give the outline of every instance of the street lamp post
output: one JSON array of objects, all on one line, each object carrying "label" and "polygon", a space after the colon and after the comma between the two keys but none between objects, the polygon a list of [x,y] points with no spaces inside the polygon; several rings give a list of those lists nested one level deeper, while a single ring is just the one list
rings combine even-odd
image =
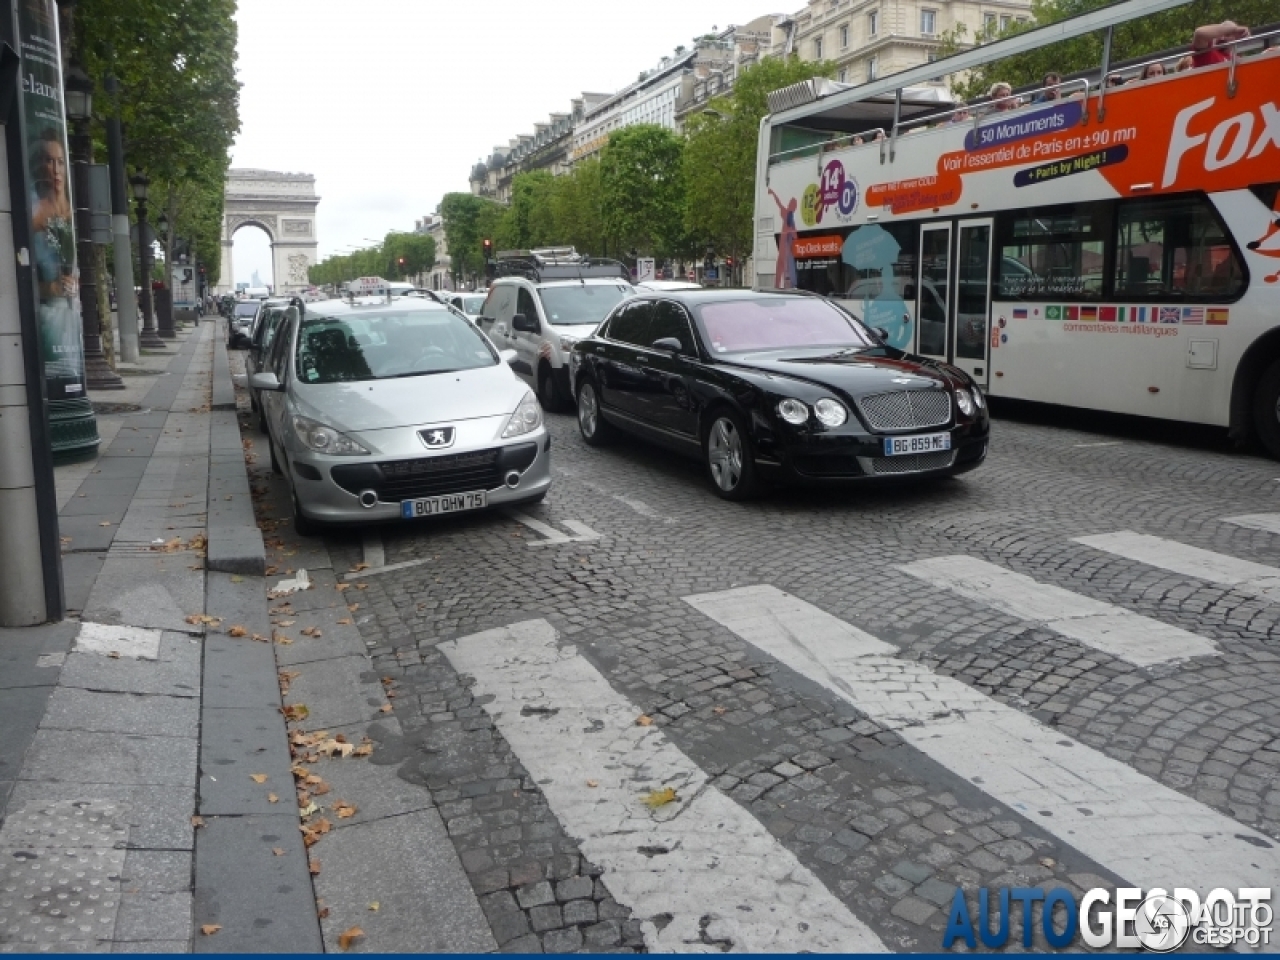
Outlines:
[{"label": "street lamp post", "polygon": [[149,193],[149,178],[144,174],[136,174],[130,181],[137,204],[140,282],[140,287],[142,296],[143,326],[140,337],[140,346],[150,349],[165,349],[165,344],[156,332],[151,283],[151,241],[148,235],[147,212],[147,201]]},{"label": "street lamp post", "polygon": [[164,339],[176,339],[172,292],[172,265],[167,258],[174,248],[169,241],[170,224],[166,214],[162,210],[156,221],[156,238],[163,245],[166,255],[163,272],[165,277],[158,292],[160,300],[156,302],[153,293],[153,307],[156,312],[156,323],[158,336]]},{"label": "street lamp post", "polygon": [[96,259],[94,248],[89,168],[91,162],[92,144],[88,126],[92,111],[92,81],[77,65],[68,68],[64,83],[66,111],[74,132],[71,138],[72,167],[79,284],[87,388],[99,390],[125,390],[124,381],[110,368],[103,349],[101,319],[97,292]]}]

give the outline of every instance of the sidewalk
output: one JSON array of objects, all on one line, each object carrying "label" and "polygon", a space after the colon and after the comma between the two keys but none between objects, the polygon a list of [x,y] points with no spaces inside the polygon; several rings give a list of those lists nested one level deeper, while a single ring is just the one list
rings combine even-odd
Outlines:
[{"label": "sidewalk", "polygon": [[[323,541],[296,539],[265,484],[251,493],[249,471],[264,469],[247,416],[247,395],[232,385],[243,355],[226,351],[223,322],[209,319],[182,333],[166,353],[146,355],[126,375],[127,389],[97,396],[102,453],[92,462],[59,468],[56,475],[69,619],[36,628],[0,631],[0,891],[0,952],[281,952],[364,951],[493,951],[497,945],[429,793],[399,771],[409,752],[351,614]],[[287,598],[268,600],[268,590],[308,569],[312,587]],[[265,546],[255,513],[255,496],[269,537]]]}]

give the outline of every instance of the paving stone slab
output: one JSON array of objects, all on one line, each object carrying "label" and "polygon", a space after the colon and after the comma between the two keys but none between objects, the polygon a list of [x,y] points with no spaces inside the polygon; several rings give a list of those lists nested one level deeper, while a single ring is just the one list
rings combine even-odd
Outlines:
[{"label": "paving stone slab", "polygon": [[[194,938],[192,950],[197,953],[317,953],[323,950],[313,888],[297,816],[291,813],[268,816],[211,817],[197,833],[197,873],[193,913],[195,930],[205,924],[218,924],[222,928],[215,936]],[[273,847],[285,850],[283,857],[273,854]]]},{"label": "paving stone slab", "polygon": [[325,758],[307,765],[312,773],[321,777],[330,788],[328,793],[313,798],[321,807],[331,809],[340,800],[355,805],[358,811],[350,818],[339,818],[332,813],[326,814],[335,828],[341,830],[361,824],[433,808],[430,792],[422,786],[408,782],[398,775],[397,765],[372,763],[370,758]]},{"label": "paving stone slab", "polygon": [[277,711],[281,703],[275,658],[270,644],[253,640],[249,637],[235,638],[222,634],[210,634],[204,641],[204,674],[203,701],[205,708],[263,708]]},{"label": "paving stone slab", "polygon": [[[277,708],[258,707],[242,708],[205,707],[202,717],[202,736],[200,752],[200,814],[207,815],[273,814],[293,808],[295,795],[284,720]],[[252,779],[256,775],[265,775],[267,779],[261,784]],[[275,804],[270,801],[272,794],[277,798]]]},{"label": "paving stone slab", "polygon": [[60,623],[20,629],[0,628],[0,691],[25,686],[47,686],[57,681],[58,673],[57,664],[40,658],[49,656],[56,660],[58,654],[65,654],[70,648],[79,630],[77,621],[64,621]]},{"label": "paving stone slab", "polygon": [[50,687],[21,687],[0,691],[0,715],[3,719],[3,734],[0,738],[0,780],[17,780],[22,769],[24,758],[35,738],[46,709],[46,705],[55,688]]},{"label": "paving stone slab", "polygon": [[[288,617],[278,616],[276,620],[290,619],[294,621],[293,625],[273,627],[275,631],[292,639],[292,644],[276,644],[276,659],[281,666],[292,666],[345,656],[364,656],[368,650],[354,622],[354,615],[344,605],[334,608],[324,608],[305,611]],[[320,629],[321,637],[305,636],[301,631],[307,628]],[[349,623],[339,623],[340,619],[353,621]]]},{"label": "paving stone slab", "polygon": [[22,770],[23,780],[40,781],[45,780],[94,784],[142,785],[189,787],[195,782],[197,746],[195,738],[123,735],[67,730],[40,729],[35,735]]},{"label": "paving stone slab", "polygon": [[190,556],[179,553],[140,557],[108,557],[97,579],[83,614],[85,618],[104,623],[122,624],[180,631],[188,628],[185,617],[205,610],[203,569],[192,570],[193,562]]},{"label": "paving stone slab", "polygon": [[378,720],[380,708],[386,701],[381,683],[372,678],[371,665],[364,657],[347,656],[300,665],[296,669],[298,676],[292,678],[289,691],[285,698],[285,704],[305,704],[310,712],[306,723],[311,729],[327,728]]},{"label": "paving stone slab", "polygon": [[114,942],[185,941],[191,936],[192,898],[190,890],[171,892],[148,890],[122,890],[113,938]]},{"label": "paving stone slab", "polygon": [[[326,950],[339,953],[338,936],[351,926],[358,925],[366,932],[359,949],[370,952],[494,952],[497,945],[438,814],[433,810],[424,810],[336,831],[313,849],[313,856],[322,861],[322,870],[315,879],[316,895],[330,911],[323,923]],[[375,900],[380,906],[376,913],[369,910],[369,904]]]},{"label": "paving stone slab", "polygon": [[58,680],[60,686],[108,692],[120,692],[187,697],[200,696],[202,638],[165,631],[160,644],[160,658],[156,661],[115,659],[95,653],[71,653],[67,656]]},{"label": "paving stone slab", "polygon": [[143,736],[153,734],[194,739],[199,734],[199,713],[194,698],[124,693],[107,693],[60,686],[51,696],[42,726],[49,729],[75,730]]},{"label": "paving stone slab", "polygon": [[10,796],[9,811],[41,807],[52,803],[83,804],[112,803],[118,808],[117,819],[128,827],[128,845],[130,849],[189,850],[193,847],[193,829],[190,819],[195,810],[194,787],[165,787],[83,783],[69,783],[25,780],[16,782]]},{"label": "paving stone slab", "polygon": [[190,892],[192,885],[192,872],[193,858],[190,850],[158,850],[128,849],[121,875],[121,888],[125,893],[141,891],[172,892]]}]

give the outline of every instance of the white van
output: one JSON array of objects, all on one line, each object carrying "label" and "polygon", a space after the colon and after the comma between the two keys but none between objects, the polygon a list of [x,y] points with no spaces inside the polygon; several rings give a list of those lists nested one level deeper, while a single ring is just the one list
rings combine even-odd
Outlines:
[{"label": "white van", "polygon": [[249,287],[244,290],[244,297],[247,299],[256,299],[260,300],[270,298],[271,292],[268,287],[262,287]]}]

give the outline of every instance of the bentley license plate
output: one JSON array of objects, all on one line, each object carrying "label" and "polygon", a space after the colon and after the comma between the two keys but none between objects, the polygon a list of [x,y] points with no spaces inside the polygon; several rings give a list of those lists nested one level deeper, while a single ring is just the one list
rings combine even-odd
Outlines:
[{"label": "bentley license plate", "polygon": [[951,449],[951,436],[948,432],[935,434],[885,438],[884,443],[885,456],[893,456],[945,451]]},{"label": "bentley license plate", "polygon": [[487,507],[487,493],[483,490],[456,494],[401,501],[402,517],[406,519],[479,509]]}]

